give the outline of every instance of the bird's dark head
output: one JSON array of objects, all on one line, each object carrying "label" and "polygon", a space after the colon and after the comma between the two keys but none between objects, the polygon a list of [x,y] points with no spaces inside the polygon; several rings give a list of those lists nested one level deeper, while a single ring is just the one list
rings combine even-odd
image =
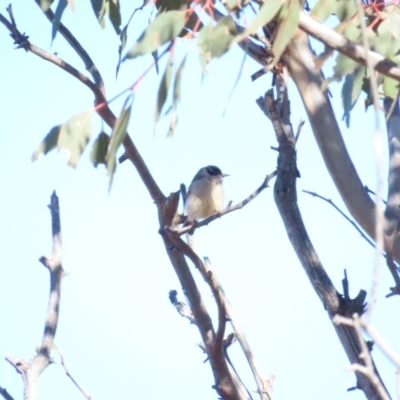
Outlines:
[{"label": "bird's dark head", "polygon": [[208,174],[214,176],[223,175],[221,170],[216,166],[211,165],[206,167],[206,170]]}]

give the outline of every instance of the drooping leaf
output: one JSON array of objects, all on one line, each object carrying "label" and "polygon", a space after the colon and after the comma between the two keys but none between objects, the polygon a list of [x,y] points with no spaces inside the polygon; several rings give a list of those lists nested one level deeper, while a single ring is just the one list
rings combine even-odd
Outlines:
[{"label": "drooping leaf", "polygon": [[154,60],[156,72],[158,76],[159,73],[159,69],[158,56],[158,50],[155,50],[155,51],[151,53]]},{"label": "drooping leaf", "polygon": [[396,13],[385,13],[387,12],[383,13],[383,17],[386,17],[388,21],[388,28],[390,33],[396,40],[400,42],[400,16]]},{"label": "drooping leaf", "polygon": [[235,23],[232,18],[233,17],[227,16],[229,17],[224,17],[219,20],[212,34],[212,40],[209,41],[208,47],[211,52],[213,58],[222,56],[228,49],[232,42],[237,32],[237,28]]},{"label": "drooping leaf", "polygon": [[377,34],[377,40],[375,44],[375,51],[387,58],[397,63],[400,63],[400,43],[392,32],[392,28],[388,18],[381,22],[378,28]]},{"label": "drooping leaf", "polygon": [[42,153],[45,155],[49,152],[57,147],[58,138],[60,133],[61,125],[60,125],[53,127],[39,145],[34,152],[32,156],[32,161],[36,161]]},{"label": "drooping leaf", "polygon": [[113,178],[116,168],[116,154],[119,147],[123,141],[125,137],[128,123],[130,118],[133,100],[133,94],[130,94],[126,99],[124,103],[120,114],[115,123],[109,145],[108,151],[106,157],[107,168],[109,177],[109,188],[111,188]]},{"label": "drooping leaf", "polygon": [[106,1],[108,0],[91,0],[92,7],[97,20],[103,29],[105,25],[104,17],[106,13]]},{"label": "drooping leaf", "polygon": [[274,40],[272,50],[275,58],[275,62],[279,61],[280,58],[297,29],[298,27],[300,10],[300,2],[297,0],[290,0],[287,6],[285,3],[286,11],[281,14],[283,14],[281,22],[279,26],[278,31]]},{"label": "drooping leaf", "polygon": [[61,22],[62,15],[65,9],[68,5],[68,4],[67,0],[59,0],[58,4],[57,5],[52,26],[52,40],[53,42],[55,38],[59,27]]},{"label": "drooping leaf", "polygon": [[383,79],[382,87],[383,91],[385,97],[389,97],[392,99],[396,99],[398,95],[399,91],[399,82],[396,80],[392,78],[384,76]]},{"label": "drooping leaf", "polygon": [[120,7],[119,0],[108,0],[107,3],[108,7],[107,8],[108,15],[116,33],[119,34],[121,33],[120,24],[121,26],[121,20]]},{"label": "drooping leaf", "polygon": [[339,81],[341,80],[343,76],[347,75],[353,72],[359,65],[357,62],[344,55],[340,53],[339,53],[336,59],[336,63],[334,67],[334,76],[335,80]]},{"label": "drooping leaf", "polygon": [[125,57],[125,59],[131,59],[144,54],[153,52],[162,45],[177,37],[182,30],[185,18],[185,13],[180,11],[169,11],[158,15],[146,30],[138,41],[129,51]]},{"label": "drooping leaf", "polygon": [[178,118],[177,113],[177,107],[178,103],[181,98],[181,80],[182,72],[184,68],[186,62],[187,56],[187,54],[186,54],[178,68],[176,72],[175,77],[173,95],[172,108],[171,121],[169,130],[168,135],[170,137],[172,136],[175,130],[177,123]]},{"label": "drooping leaf", "polygon": [[120,45],[118,49],[118,63],[116,69],[116,77],[118,77],[119,69],[120,69],[122,52],[124,49],[126,45],[127,41],[127,34],[128,22],[122,30],[120,36]]},{"label": "drooping leaf", "polygon": [[258,29],[266,24],[272,20],[278,12],[282,6],[284,2],[283,0],[266,0],[261,7],[259,11],[251,23],[250,26],[241,33],[234,39],[235,43],[239,42],[249,35],[255,33]]},{"label": "drooping leaf", "polygon": [[60,150],[66,150],[68,155],[68,164],[73,167],[76,167],[80,157],[90,139],[92,131],[91,126],[91,120],[92,112],[84,112],[73,117],[64,124],[61,127],[57,145]]},{"label": "drooping leaf", "polygon": [[172,73],[173,69],[173,58],[172,54],[171,54],[166,66],[164,74],[161,80],[158,92],[156,109],[155,112],[155,122],[159,121],[159,117],[166,100],[171,82]]},{"label": "drooping leaf", "polygon": [[358,66],[355,71],[345,77],[345,81],[342,87],[342,97],[344,112],[342,119],[346,121],[346,126],[349,127],[350,125],[350,112],[354,106],[360,94],[362,89],[363,81],[365,77],[366,68],[363,66]]},{"label": "drooping leaf", "polygon": [[206,64],[213,58],[220,57],[228,50],[234,39],[237,33],[237,27],[231,16],[227,16],[220,19],[215,27],[212,23],[211,23],[203,28],[200,32],[198,38],[198,44],[200,52],[200,61],[204,70]]},{"label": "drooping leaf", "polygon": [[110,137],[105,132],[101,132],[98,136],[93,144],[92,150],[90,156],[90,158],[94,166],[97,168],[98,165],[101,164],[107,165],[106,158],[108,148],[110,141]]},{"label": "drooping leaf", "polygon": [[48,10],[51,6],[54,1],[55,0],[41,0],[39,1],[40,7],[44,13],[45,12],[48,11]]}]

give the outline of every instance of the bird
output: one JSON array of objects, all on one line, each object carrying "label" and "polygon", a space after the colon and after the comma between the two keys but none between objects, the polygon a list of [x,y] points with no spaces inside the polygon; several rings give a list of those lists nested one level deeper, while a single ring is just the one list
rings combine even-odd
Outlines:
[{"label": "bird", "polygon": [[224,173],[216,166],[210,165],[200,169],[194,177],[189,187],[185,204],[185,214],[187,215],[187,219],[186,223],[191,223],[196,220],[203,219],[222,211],[224,200],[223,178],[230,175]]}]

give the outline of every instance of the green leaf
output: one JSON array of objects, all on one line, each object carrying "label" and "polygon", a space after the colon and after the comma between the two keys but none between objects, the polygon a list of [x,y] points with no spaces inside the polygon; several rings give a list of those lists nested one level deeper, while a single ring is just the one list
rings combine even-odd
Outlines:
[{"label": "green leaf", "polygon": [[186,61],[187,57],[187,53],[183,59],[176,72],[175,77],[173,95],[172,107],[171,122],[168,134],[169,137],[173,136],[177,123],[178,118],[177,115],[177,107],[178,103],[181,98],[181,80],[182,72],[184,68]]},{"label": "green leaf", "polygon": [[392,78],[384,76],[382,86],[383,92],[385,97],[390,97],[388,98],[396,99],[398,95],[399,91],[399,82],[396,80]]},{"label": "green leaf", "polygon": [[310,15],[315,19],[320,22],[324,22],[329,16],[333,14],[337,16],[340,21],[348,21],[357,13],[357,9],[355,1],[343,0],[319,0],[315,5],[311,11]]},{"label": "green leaf", "polygon": [[[277,34],[274,41],[272,49],[274,56],[276,62],[278,62],[281,56],[285,50],[288,44],[294,35],[298,27],[300,10],[300,4],[298,0],[290,0],[289,3],[282,8],[281,12],[283,15],[282,20],[279,26]],[[283,10],[286,8],[286,12]]]},{"label": "green leaf", "polygon": [[107,165],[106,158],[108,148],[110,141],[110,136],[105,133],[106,132],[101,132],[96,139],[93,145],[92,150],[90,156],[90,158],[94,166],[97,168],[98,165],[101,164]]},{"label": "green leaf", "polygon": [[91,0],[92,7],[95,14],[96,18],[103,29],[105,27],[105,23],[104,18],[106,11],[106,1],[108,0]]},{"label": "green leaf", "polygon": [[119,0],[108,0],[107,3],[108,7],[107,8],[107,13],[116,33],[119,34],[121,33],[120,24],[121,26],[121,20],[120,7]]},{"label": "green leaf", "polygon": [[157,104],[155,112],[155,122],[159,121],[159,117],[166,100],[171,82],[172,73],[173,67],[173,58],[172,52],[167,63],[165,71],[161,80],[158,92]]},{"label": "green leaf", "polygon": [[158,15],[146,30],[139,40],[129,51],[125,58],[126,59],[131,59],[144,54],[153,52],[159,48],[162,45],[177,37],[182,30],[185,18],[185,13],[180,11],[169,11]]},{"label": "green leaf", "polygon": [[119,147],[123,141],[126,135],[127,126],[130,118],[133,100],[133,94],[130,94],[126,99],[124,103],[120,114],[115,123],[110,141],[109,148],[106,157],[107,168],[109,177],[109,188],[111,188],[113,178],[116,168],[116,154]]},{"label": "green leaf", "polygon": [[281,8],[284,2],[283,0],[266,0],[261,7],[259,11],[251,23],[250,26],[237,36],[234,41],[235,43],[239,42],[249,35],[255,33],[258,29],[266,24],[272,20]]},{"label": "green leaf", "polygon": [[339,81],[341,80],[343,76],[347,75],[353,72],[359,65],[357,62],[344,55],[340,53],[339,53],[336,59],[336,63],[334,67],[334,76],[335,80]]},{"label": "green leaf", "polygon": [[159,69],[158,58],[158,50],[155,50],[155,51],[151,53],[154,60],[156,72],[158,76],[159,73]]},{"label": "green leaf", "polygon": [[57,147],[57,144],[60,132],[61,125],[60,125],[53,127],[39,145],[34,152],[32,156],[32,161],[36,161],[42,153],[45,155],[49,152]]},{"label": "green leaf", "polygon": [[388,13],[384,12],[386,13],[382,13],[384,17],[386,17],[388,21],[388,25],[390,34],[398,41],[400,42],[400,17],[398,14],[394,13]]},{"label": "green leaf", "polygon": [[122,52],[124,49],[126,45],[127,41],[127,30],[129,23],[125,25],[125,26],[122,30],[120,36],[120,45],[118,49],[118,62],[116,70],[116,77],[118,77],[118,75],[121,63],[121,58]]},{"label": "green leaf", "polygon": [[229,48],[231,44],[232,44],[237,32],[237,27],[231,16],[227,16],[220,19],[215,27],[212,22],[203,28],[200,32],[198,38],[198,44],[200,52],[200,61],[204,70],[206,64],[213,58],[222,56]]},{"label": "green leaf", "polygon": [[91,126],[91,120],[92,112],[84,112],[73,117],[64,124],[61,127],[57,145],[60,150],[66,150],[68,153],[68,164],[73,167],[76,167],[80,157],[90,139],[92,131]]},{"label": "green leaf", "polygon": [[61,22],[62,15],[68,4],[67,0],[59,0],[56,9],[52,26],[52,40],[53,42],[55,38]]},{"label": "green leaf", "polygon": [[342,119],[346,121],[346,125],[349,129],[350,123],[350,112],[354,106],[361,92],[363,81],[365,77],[366,68],[363,66],[358,66],[354,72],[346,76],[344,83],[342,87],[342,97],[344,112],[344,114]]}]

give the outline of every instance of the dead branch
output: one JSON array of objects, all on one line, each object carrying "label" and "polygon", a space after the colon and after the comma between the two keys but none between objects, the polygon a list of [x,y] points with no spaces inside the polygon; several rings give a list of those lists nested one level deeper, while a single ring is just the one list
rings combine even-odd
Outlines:
[{"label": "dead branch", "polygon": [[50,356],[58,323],[60,305],[61,283],[64,273],[61,256],[61,231],[59,201],[55,192],[52,193],[49,207],[51,214],[53,246],[52,255],[49,257],[42,256],[39,260],[49,271],[50,275],[50,291],[49,295],[48,308],[46,316],[44,332],[41,344],[33,360],[27,361],[8,355],[6,359],[16,370],[22,376],[24,383],[24,400],[36,400],[38,391],[37,382],[40,375],[47,366],[53,362]]},{"label": "dead branch", "polygon": [[[297,203],[296,180],[298,176],[296,161],[295,140],[289,119],[290,113],[287,95],[283,96],[284,102],[274,100],[273,90],[269,90],[263,98],[258,99],[258,103],[271,120],[274,128],[279,146],[279,152],[277,174],[274,190],[274,197],[285,226],[289,239],[312,285],[328,312],[330,318],[339,313],[344,315],[347,311],[341,307],[340,297],[325,270],[309,238],[300,213]],[[354,330],[343,326],[336,326],[336,332],[351,363],[360,363],[360,346],[355,336]],[[370,379],[356,370],[357,382],[357,387],[363,390],[368,399],[376,399],[379,394],[375,386]],[[281,113],[277,111],[277,102],[281,107]]]}]

